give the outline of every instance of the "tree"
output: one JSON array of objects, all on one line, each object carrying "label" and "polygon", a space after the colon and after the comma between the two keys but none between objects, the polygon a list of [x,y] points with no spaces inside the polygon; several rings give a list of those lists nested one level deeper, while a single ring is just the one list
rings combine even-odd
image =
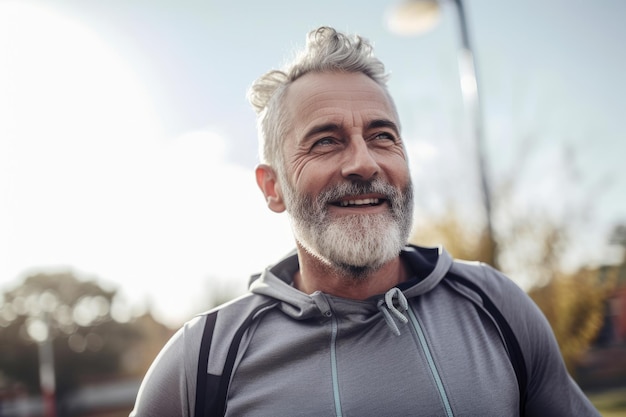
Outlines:
[{"label": "tree", "polygon": [[103,289],[95,280],[80,280],[70,272],[57,273],[41,273],[27,277],[21,285],[5,293],[2,298],[0,320],[0,373],[5,378],[0,378],[0,384],[7,381],[24,385],[31,392],[37,392],[39,386],[37,342],[50,338],[53,346],[56,375],[57,393],[62,394],[74,388],[83,381],[114,375],[122,370],[123,354],[142,338],[142,330],[132,322],[122,323],[113,319],[112,308],[116,302],[116,292]]},{"label": "tree", "polygon": [[603,323],[605,310],[605,302],[611,286],[611,282],[602,281],[601,275],[597,269],[584,268],[572,274],[556,273],[554,277],[545,285],[531,289],[529,294],[541,309],[550,323],[560,347],[563,358],[570,373],[574,375],[577,366],[582,358],[598,335]]},{"label": "tree", "polygon": [[414,234],[410,237],[409,241],[416,244],[428,246],[442,245],[454,257],[458,259],[473,260],[484,262],[488,262],[493,256],[492,248],[489,243],[490,239],[486,231],[473,229],[468,227],[468,223],[462,220],[461,217],[454,208],[450,207],[442,216],[434,216],[427,219],[421,224],[417,225]]},{"label": "tree", "polygon": [[618,247],[621,251],[621,264],[622,266],[626,265],[626,224],[617,224],[613,229],[609,238],[609,243]]}]

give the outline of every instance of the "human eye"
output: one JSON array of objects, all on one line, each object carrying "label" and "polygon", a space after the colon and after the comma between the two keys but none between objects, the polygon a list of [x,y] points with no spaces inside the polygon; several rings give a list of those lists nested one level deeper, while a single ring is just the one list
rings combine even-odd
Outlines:
[{"label": "human eye", "polygon": [[382,140],[386,139],[390,140],[395,141],[395,136],[390,133],[386,132],[381,132],[383,133],[378,133],[376,136],[377,139],[381,139]]},{"label": "human eye", "polygon": [[332,146],[338,143],[338,139],[331,137],[324,137],[322,138],[317,140],[313,142],[312,148],[314,148],[327,147]]},{"label": "human eye", "polygon": [[387,145],[396,143],[397,142],[397,138],[395,134],[388,132],[378,132],[373,135],[372,134],[371,140],[374,141],[379,144],[383,144]]}]

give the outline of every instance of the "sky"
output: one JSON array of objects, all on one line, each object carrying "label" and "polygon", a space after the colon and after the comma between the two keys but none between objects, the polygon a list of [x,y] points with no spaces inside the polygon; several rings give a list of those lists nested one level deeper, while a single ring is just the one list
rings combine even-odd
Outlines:
[{"label": "sky", "polygon": [[[443,0],[439,24],[422,36],[402,37],[388,31],[385,18],[397,1],[323,0],[317,2],[170,0],[0,0],[0,290],[12,288],[31,272],[69,269],[118,290],[131,304],[149,305],[157,319],[174,326],[206,308],[207,297],[217,297],[220,288],[243,293],[249,276],[277,260],[294,247],[287,217],[268,211],[253,176],[258,159],[254,113],[246,101],[246,90],[258,76],[285,63],[304,43],[306,32],[324,24],[369,38],[391,75],[389,88],[398,108],[408,149],[419,213],[441,212],[453,201],[473,212],[480,210],[469,117],[460,93],[457,60],[459,33],[454,4]],[[606,262],[607,251],[603,249],[612,225],[626,221],[626,123],[626,48],[625,3],[619,0],[578,1],[566,0],[466,0],[465,5],[478,76],[490,178],[495,186],[513,177],[517,185],[512,204],[520,209],[541,209],[563,218],[583,207],[588,219],[578,230],[582,257],[595,262]]]}]

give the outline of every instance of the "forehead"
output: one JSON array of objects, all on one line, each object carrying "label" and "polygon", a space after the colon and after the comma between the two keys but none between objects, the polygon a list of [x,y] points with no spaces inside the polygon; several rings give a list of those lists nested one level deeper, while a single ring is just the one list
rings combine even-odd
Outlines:
[{"label": "forehead", "polygon": [[285,106],[290,116],[292,127],[302,126],[324,119],[338,119],[331,121],[343,123],[348,115],[351,122],[355,122],[355,116],[365,123],[368,119],[387,119],[397,124],[397,119],[393,105],[389,97],[383,88],[373,80],[363,73],[336,73],[309,73],[295,81],[290,85],[285,98]]}]

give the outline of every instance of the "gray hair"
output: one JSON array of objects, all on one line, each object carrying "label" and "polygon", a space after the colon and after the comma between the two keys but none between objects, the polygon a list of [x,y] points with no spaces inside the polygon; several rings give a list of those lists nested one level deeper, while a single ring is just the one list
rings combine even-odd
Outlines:
[{"label": "gray hair", "polygon": [[321,27],[308,33],[305,49],[289,64],[282,70],[273,70],[255,80],[248,93],[248,100],[257,113],[257,128],[259,133],[261,161],[274,167],[280,175],[284,173],[284,160],[280,139],[285,136],[288,128],[283,103],[288,86],[304,75],[311,72],[344,72],[365,74],[381,86],[393,104],[386,87],[387,76],[383,63],[373,56],[373,48],[369,41],[357,35],[350,37],[329,27]]}]

